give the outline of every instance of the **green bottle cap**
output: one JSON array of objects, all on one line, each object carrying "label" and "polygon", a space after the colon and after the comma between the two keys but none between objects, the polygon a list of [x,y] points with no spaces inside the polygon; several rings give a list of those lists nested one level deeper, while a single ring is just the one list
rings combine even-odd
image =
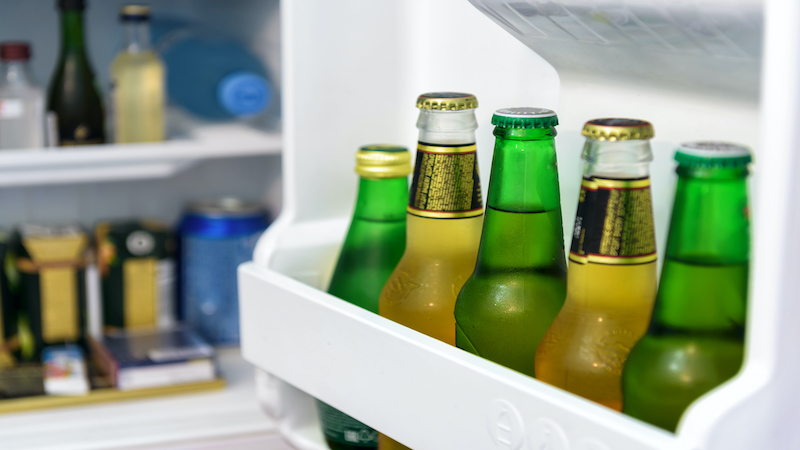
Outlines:
[{"label": "green bottle cap", "polygon": [[697,141],[693,142],[682,143],[675,153],[675,160],[680,164],[699,166],[720,166],[729,167],[746,165],[752,161],[751,151],[748,147],[736,144],[716,141]]},{"label": "green bottle cap", "polygon": [[508,128],[526,129],[547,128],[555,127],[558,123],[558,119],[556,113],[549,109],[530,107],[516,107],[512,108],[503,108],[495,111],[491,123],[497,127]]}]

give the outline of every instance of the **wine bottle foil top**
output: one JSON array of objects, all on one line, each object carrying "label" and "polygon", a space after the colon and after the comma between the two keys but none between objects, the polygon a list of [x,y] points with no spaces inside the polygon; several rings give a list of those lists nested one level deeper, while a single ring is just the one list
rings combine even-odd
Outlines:
[{"label": "wine bottle foil top", "polygon": [[358,175],[365,178],[387,178],[406,177],[410,174],[412,170],[410,162],[412,158],[406,147],[394,145],[379,144],[362,146],[356,154],[356,165],[355,170]]},{"label": "wine bottle foil top", "polygon": [[0,44],[0,60],[5,61],[25,61],[29,60],[31,55],[30,44],[26,42],[4,42]]},{"label": "wine bottle foil top", "polygon": [[57,0],[56,3],[57,7],[62,10],[85,10],[85,0]]},{"label": "wine bottle foil top", "polygon": [[744,166],[752,161],[751,151],[748,147],[737,144],[718,141],[695,141],[691,142],[682,143],[675,154],[675,159],[679,164],[701,166],[726,166],[730,167],[739,166]]},{"label": "wine bottle foil top", "polygon": [[150,8],[148,5],[132,4],[123,5],[120,10],[120,19],[124,21],[145,21],[149,19],[150,15]]},{"label": "wine bottle foil top", "polygon": [[558,125],[558,119],[556,113],[550,109],[531,107],[514,107],[512,108],[504,108],[496,110],[492,118],[491,123],[497,127],[506,128],[528,129],[545,128],[551,128]]},{"label": "wine bottle foil top", "polygon": [[473,94],[453,92],[432,92],[420,95],[417,100],[416,106],[420,109],[452,111],[464,110],[478,108],[478,103],[477,99]]},{"label": "wine bottle foil top", "polygon": [[651,123],[643,120],[623,118],[602,118],[588,121],[584,126],[582,134],[590,139],[605,141],[644,140],[650,139],[654,137],[654,129]]}]

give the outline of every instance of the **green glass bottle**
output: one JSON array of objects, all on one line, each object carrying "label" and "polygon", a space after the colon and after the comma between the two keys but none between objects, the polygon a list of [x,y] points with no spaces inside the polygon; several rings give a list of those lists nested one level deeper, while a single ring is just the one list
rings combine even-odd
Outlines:
[{"label": "green glass bottle", "polygon": [[84,0],[56,0],[61,13],[62,45],[59,59],[49,87],[48,100],[48,112],[55,114],[57,142],[61,146],[100,144],[106,142],[104,119],[104,111],[100,96],[95,84],[93,71],[90,65],[84,48],[83,21]]},{"label": "green glass bottle", "polygon": [[455,307],[456,329],[456,343],[457,347],[534,377],[534,359],[539,342],[564,304],[566,292],[566,269],[555,143],[557,117],[553,111],[536,108],[509,108],[496,111],[492,119],[496,141],[489,186],[486,214],[475,271],[460,291]]},{"label": "green glass bottle", "polygon": [[[356,173],[361,177],[354,214],[328,289],[329,293],[340,298],[377,314],[381,290],[405,251],[406,231],[406,209],[408,202],[408,176],[411,172],[410,155],[405,147],[385,145],[362,146],[357,154]],[[351,450],[378,447],[378,435],[375,430],[318,400],[318,409],[324,435],[331,450]]]},{"label": "green glass bottle", "polygon": [[749,216],[746,180],[751,157],[748,148],[719,142],[695,142],[683,144],[676,154],[678,181],[664,263],[654,314],[648,332],[633,348],[624,367],[622,382],[623,394],[623,412],[668,430],[674,431],[683,412],[694,400],[735,375],[741,367],[743,356],[750,241],[749,236]]}]

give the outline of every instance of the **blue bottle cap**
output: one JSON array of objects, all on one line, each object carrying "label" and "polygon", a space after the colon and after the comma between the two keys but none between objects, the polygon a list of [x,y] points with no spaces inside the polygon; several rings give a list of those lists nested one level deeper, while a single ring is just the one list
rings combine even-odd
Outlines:
[{"label": "blue bottle cap", "polygon": [[225,110],[235,116],[255,115],[265,109],[271,98],[271,92],[267,81],[262,77],[252,72],[244,71],[238,71],[230,74],[224,77],[219,84],[217,90],[217,97],[220,103]]}]

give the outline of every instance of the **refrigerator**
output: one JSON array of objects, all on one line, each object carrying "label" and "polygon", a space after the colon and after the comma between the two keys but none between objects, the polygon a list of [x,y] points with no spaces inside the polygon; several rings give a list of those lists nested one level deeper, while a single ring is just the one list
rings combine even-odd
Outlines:
[{"label": "refrigerator", "polygon": [[[790,230],[800,207],[794,199],[798,115],[800,76],[800,4],[775,0],[678,0],[339,0],[155,0],[153,10],[188,15],[234,33],[262,58],[279,93],[280,111],[248,123],[199,123],[174,120],[173,139],[162,144],[109,146],[68,151],[0,153],[0,226],[9,227],[24,221],[76,221],[89,226],[101,218],[150,216],[174,223],[186,201],[201,196],[230,194],[259,199],[278,215],[258,244],[252,261],[239,267],[242,350],[223,350],[220,365],[229,387],[217,393],[0,416],[0,440],[21,448],[216,448],[325,449],[313,398],[318,398],[416,450],[469,449],[563,450],[793,448],[800,445],[800,434],[795,429],[798,367],[793,354],[800,335],[793,323],[799,309],[793,300],[796,264],[790,255],[799,245]],[[386,143],[416,148],[416,98],[420,93],[445,90],[474,93],[479,100],[477,140],[479,163],[486,184],[493,145],[491,114],[501,107],[532,106],[554,109],[559,115],[557,146],[565,235],[572,232],[582,171],[582,124],[595,117],[635,117],[654,123],[652,191],[659,254],[663,254],[675,183],[673,155],[679,142],[704,139],[736,142],[753,148],[755,164],[750,184],[754,225],[745,365],[736,377],[696,401],[685,413],[676,433],[666,432],[447,345],[330,296],[325,291],[354,206],[357,177],[353,171],[355,151],[363,144]],[[57,52],[58,24],[50,0],[0,4],[0,37],[32,40],[39,82],[45,84]],[[122,1],[95,0],[87,11],[88,44],[101,83],[107,82],[107,66],[119,42],[115,13]]]}]

